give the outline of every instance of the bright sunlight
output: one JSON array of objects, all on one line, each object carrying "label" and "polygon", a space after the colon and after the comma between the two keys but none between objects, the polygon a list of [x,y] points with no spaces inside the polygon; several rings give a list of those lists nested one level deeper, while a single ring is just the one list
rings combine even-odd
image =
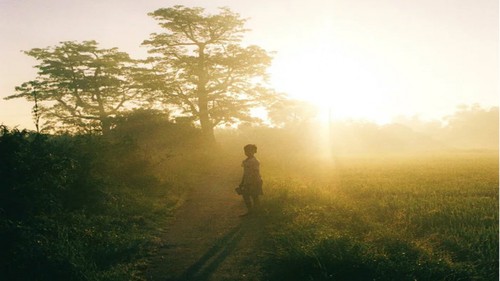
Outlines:
[{"label": "bright sunlight", "polygon": [[391,102],[390,98],[391,86],[387,81],[391,78],[388,72],[367,60],[362,60],[362,57],[336,49],[333,40],[320,44],[314,43],[295,52],[293,61],[276,60],[271,70],[271,81],[277,89],[287,92],[294,98],[307,101],[317,106],[320,111],[318,117],[323,121],[327,121],[329,116],[334,119],[368,119],[377,123],[386,123],[391,121],[384,108],[390,106]]}]

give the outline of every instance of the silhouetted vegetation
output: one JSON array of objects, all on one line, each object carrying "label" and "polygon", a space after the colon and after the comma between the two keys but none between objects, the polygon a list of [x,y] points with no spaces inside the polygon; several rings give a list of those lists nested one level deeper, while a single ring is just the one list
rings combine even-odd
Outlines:
[{"label": "silhouetted vegetation", "polygon": [[158,9],[150,14],[166,32],[158,34],[154,33],[143,43],[152,55],[143,61],[133,59],[126,53],[115,48],[103,49],[94,40],[81,42],[65,41],[56,46],[32,49],[24,52],[38,61],[38,75],[34,80],[23,83],[15,89],[18,94],[10,95],[6,99],[22,98],[35,102],[33,113],[37,128],[42,118],[46,121],[42,129],[48,132],[92,132],[109,133],[114,119],[119,117],[130,108],[160,108],[165,111],[171,110],[179,117],[188,118],[198,122],[206,142],[214,143],[214,128],[224,124],[228,125],[243,121],[251,122],[259,120],[250,114],[250,110],[258,106],[266,107],[282,98],[269,87],[267,69],[270,65],[272,58],[265,50],[255,45],[241,46],[242,36],[247,31],[244,27],[246,20],[227,8],[220,8],[219,14],[207,15],[202,7],[190,8],[178,5],[168,8]]},{"label": "silhouetted vegetation", "polygon": [[117,124],[112,136],[105,137],[90,135],[45,135],[3,127],[0,136],[0,187],[1,245],[2,249],[0,275],[1,280],[128,280],[137,279],[138,267],[147,250],[155,240],[157,223],[163,220],[184,192],[182,178],[172,182],[178,170],[172,169],[159,173],[155,162],[163,155],[153,158],[154,146],[168,146],[166,157],[173,157],[178,153],[187,153],[199,139],[197,130],[189,126],[174,124],[153,113],[140,112],[131,115]]},{"label": "silhouetted vegetation", "polygon": [[45,119],[44,129],[53,131],[88,132],[97,131],[106,134],[111,128],[112,118],[120,114],[128,106],[138,106],[144,104],[146,92],[141,82],[146,75],[146,69],[140,67],[139,62],[130,58],[128,54],[120,51],[116,48],[106,49],[99,48],[98,43],[94,41],[75,42],[67,41],[53,47],[42,48],[35,48],[25,53],[40,62],[36,67],[39,71],[36,79],[22,84],[15,88],[18,94],[9,96],[5,99],[22,98],[36,102],[38,120],[43,115]]},{"label": "silhouetted vegetation", "polygon": [[147,59],[154,63],[153,71],[156,75],[157,87],[152,89],[159,92],[158,100],[177,105],[183,110],[183,114],[199,121],[202,133],[208,141],[214,141],[214,127],[223,124],[233,124],[239,121],[246,121],[253,120],[249,110],[259,105],[266,106],[274,101],[278,96],[269,87],[267,81],[267,69],[271,63],[271,56],[263,49],[255,45],[245,47],[241,46],[242,35],[247,31],[244,27],[246,21],[228,8],[220,8],[218,14],[206,15],[204,8],[199,7],[191,8],[178,5],[169,8],[159,9],[149,14],[157,21],[164,31],[158,34],[152,33],[150,40],[145,40],[143,44],[150,48],[150,53],[156,54]]}]

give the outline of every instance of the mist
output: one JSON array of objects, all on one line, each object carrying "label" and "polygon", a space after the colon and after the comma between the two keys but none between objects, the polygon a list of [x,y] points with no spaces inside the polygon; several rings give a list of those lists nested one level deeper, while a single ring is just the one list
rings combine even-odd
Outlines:
[{"label": "mist", "polygon": [[295,102],[294,107],[290,108],[285,114],[279,115],[275,112],[270,117],[275,122],[274,126],[262,126],[247,124],[242,124],[236,129],[221,129],[217,131],[221,142],[225,145],[231,146],[233,142],[240,143],[246,141],[257,143],[265,150],[287,154],[294,153],[325,158],[347,155],[380,154],[391,154],[471,150],[486,150],[497,151],[499,138],[499,107],[483,108],[478,105],[463,105],[457,108],[456,112],[439,120],[423,120],[417,116],[409,117],[401,116],[394,118],[393,122],[382,125],[366,120],[356,120],[334,121],[329,124],[319,123],[315,118],[315,112],[308,103]]}]

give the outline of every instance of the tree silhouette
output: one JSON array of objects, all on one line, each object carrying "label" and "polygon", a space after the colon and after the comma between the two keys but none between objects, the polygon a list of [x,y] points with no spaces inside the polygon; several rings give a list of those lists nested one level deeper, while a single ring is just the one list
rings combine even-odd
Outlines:
[{"label": "tree silhouette", "polygon": [[[36,100],[37,118],[39,119],[41,113],[48,120],[51,125],[72,130],[83,130],[87,131],[91,128],[95,128],[104,134],[108,133],[112,125],[111,119],[132,102],[136,101],[143,92],[138,84],[134,82],[134,76],[138,76],[141,72],[136,61],[130,58],[127,53],[119,52],[117,48],[105,49],[99,48],[96,41],[85,41],[81,43],[69,41],[61,42],[58,46],[43,48],[35,48],[25,52],[29,56],[33,57],[40,62],[36,67],[38,71],[38,76],[35,80],[24,83],[16,88],[17,94],[6,97],[6,99],[25,98],[30,101]],[[45,102],[44,107],[38,104]]]},{"label": "tree silhouette", "polygon": [[243,33],[247,31],[244,27],[245,20],[227,8],[221,8],[218,14],[206,15],[201,7],[189,8],[182,6],[158,9],[150,14],[166,32],[158,34],[152,33],[150,39],[142,43],[150,48],[149,52],[155,55],[148,59],[153,63],[158,83],[152,83],[160,94],[158,98],[166,103],[176,105],[183,115],[199,121],[204,139],[208,141],[214,141],[214,127],[220,124],[251,120],[250,109],[256,106],[269,104],[270,100],[276,97],[273,91],[267,87],[267,75],[266,70],[271,62],[271,57],[266,51],[257,46],[243,47],[239,45]]}]

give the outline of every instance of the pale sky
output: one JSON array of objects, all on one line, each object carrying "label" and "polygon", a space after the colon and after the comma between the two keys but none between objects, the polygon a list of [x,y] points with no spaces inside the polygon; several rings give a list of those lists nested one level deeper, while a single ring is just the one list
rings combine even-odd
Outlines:
[{"label": "pale sky", "polygon": [[418,115],[425,119],[439,118],[454,112],[457,105],[478,103],[484,107],[497,106],[499,85],[499,9],[497,0],[312,0],[305,1],[287,0],[259,0],[173,1],[143,0],[0,0],[0,124],[34,129],[31,119],[31,104],[23,100],[3,101],[3,97],[14,94],[14,87],[35,78],[36,70],[32,68],[37,62],[20,51],[57,45],[60,41],[75,40],[96,40],[103,48],[117,47],[137,58],[145,56],[147,50],[139,45],[153,32],[159,31],[156,22],[146,14],[157,9],[175,5],[200,6],[214,12],[216,7],[226,6],[248,19],[247,26],[252,30],[246,34],[244,44],[255,44],[275,53],[273,65],[270,69],[272,84],[276,90],[287,93],[294,98],[307,100],[318,105],[323,111],[330,110],[335,119],[362,118],[384,123],[399,115]]}]

